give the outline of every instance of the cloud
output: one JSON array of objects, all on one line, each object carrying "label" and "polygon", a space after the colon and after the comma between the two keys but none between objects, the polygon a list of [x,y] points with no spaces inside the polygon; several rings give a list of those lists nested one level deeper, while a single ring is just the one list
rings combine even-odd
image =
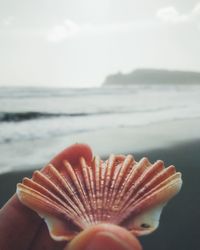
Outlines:
[{"label": "cloud", "polygon": [[160,27],[160,23],[163,22],[169,24],[173,24],[190,23],[199,25],[200,13],[200,2],[194,6],[192,10],[187,13],[180,13],[173,5],[169,6],[159,9],[156,13],[157,21],[153,18],[144,20],[144,19],[130,21],[128,22],[106,23],[97,24],[89,23],[81,23],[79,24],[69,19],[64,20],[62,24],[56,25],[48,30],[45,34],[45,38],[50,42],[56,43],[64,41],[68,39],[73,38],[79,36],[84,36],[88,35],[92,36],[101,35],[107,35],[115,33],[119,33],[132,32],[136,30],[149,29]]},{"label": "cloud", "polygon": [[169,7],[163,8],[157,11],[156,15],[160,20],[164,22],[175,23],[180,23],[188,21],[189,17],[189,15],[181,14],[174,8],[176,7],[170,6]]},{"label": "cloud", "polygon": [[58,42],[66,39],[77,34],[81,30],[80,26],[76,24],[76,23],[68,19],[63,22],[65,23],[61,25],[57,25],[55,26],[50,30],[48,31],[47,36],[47,40],[53,42]]},{"label": "cloud", "polygon": [[158,10],[156,14],[156,17],[162,21],[166,23],[175,23],[175,24],[179,23],[194,22],[199,21],[200,13],[200,2],[198,3],[197,3],[191,11],[185,14],[182,14],[179,12],[177,10],[174,6],[169,6]]},{"label": "cloud", "polygon": [[53,42],[61,42],[70,38],[82,35],[88,35],[92,36],[109,34],[114,33],[130,32],[134,30],[139,29],[151,28],[155,26],[155,22],[151,20],[138,20],[130,22],[109,23],[105,24],[101,24],[95,25],[90,23],[86,23],[78,24],[71,20],[67,19],[61,25],[57,25],[53,27],[47,32],[46,37],[48,41]]}]

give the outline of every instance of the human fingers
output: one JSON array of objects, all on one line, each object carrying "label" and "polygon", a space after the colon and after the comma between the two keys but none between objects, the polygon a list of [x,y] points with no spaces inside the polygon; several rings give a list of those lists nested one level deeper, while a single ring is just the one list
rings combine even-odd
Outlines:
[{"label": "human fingers", "polygon": [[41,223],[40,217],[34,212],[22,205],[20,201],[18,200],[17,195],[14,195],[4,206],[0,211],[0,249],[9,250],[13,249],[18,250],[24,250],[28,249],[30,243],[33,239]]},{"label": "human fingers", "polygon": [[[34,212],[22,205],[18,198],[16,193],[4,206],[0,211],[0,249],[8,250],[13,249],[19,250],[27,249],[27,245],[34,239],[35,235],[39,229],[41,222],[41,218]],[[67,148],[49,162],[55,165],[55,166],[59,166],[63,160],[68,160],[72,164],[78,164],[79,159],[82,155],[87,161],[92,161],[92,152],[89,146],[82,144],[75,144]]]},{"label": "human fingers", "polygon": [[63,250],[63,249],[66,244],[66,242],[62,241],[56,241],[54,240],[50,237],[48,229],[46,224],[43,220],[41,224],[41,225],[35,236],[33,241],[32,242],[30,247],[29,250],[39,250],[43,249],[54,250]]},{"label": "human fingers", "polygon": [[100,224],[98,225],[90,227],[92,228],[87,229],[74,238],[65,249],[66,250],[103,250],[101,249],[110,250],[142,250],[142,248],[139,242],[136,237],[135,237],[129,232],[125,229],[121,227],[115,225],[107,224]]},{"label": "human fingers", "polygon": [[63,160],[65,160],[69,161],[70,164],[73,165],[79,164],[80,157],[82,157],[87,161],[85,162],[90,162],[92,159],[92,152],[91,148],[87,145],[86,144],[82,144],[76,143],[65,149],[60,153],[53,158],[50,162],[52,164],[56,167],[60,167],[58,166],[63,163]]}]

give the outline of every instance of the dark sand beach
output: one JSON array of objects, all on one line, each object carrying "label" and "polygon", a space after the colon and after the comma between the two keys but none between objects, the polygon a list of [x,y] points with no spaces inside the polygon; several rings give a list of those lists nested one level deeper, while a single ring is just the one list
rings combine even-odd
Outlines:
[{"label": "dark sand beach", "polygon": [[[147,156],[152,162],[158,159],[164,160],[166,166],[175,165],[178,171],[181,171],[183,175],[183,186],[180,194],[176,197],[167,205],[162,214],[159,229],[151,235],[141,237],[140,240],[145,250],[153,250],[157,249],[162,250],[200,250],[200,232],[199,228],[200,210],[200,167],[198,161],[200,145],[200,140],[187,142],[166,148],[137,153],[134,155],[137,161],[143,156]],[[31,176],[32,170],[27,171],[0,174],[0,204],[1,206],[15,193],[16,183],[21,181],[24,176]]]}]

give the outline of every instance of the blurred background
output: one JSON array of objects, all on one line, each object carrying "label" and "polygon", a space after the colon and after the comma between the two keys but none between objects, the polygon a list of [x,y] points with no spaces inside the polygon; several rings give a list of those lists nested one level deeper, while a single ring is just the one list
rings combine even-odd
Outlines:
[{"label": "blurred background", "polygon": [[[164,223],[154,237],[144,238],[145,249],[187,249],[197,250],[200,246],[198,240],[200,236],[194,225],[200,214],[200,198],[192,199],[192,197],[199,197],[199,180],[200,176],[198,167],[200,114],[200,1],[196,0],[143,0],[139,1],[131,0],[84,0],[35,0],[28,1],[0,0],[0,176],[1,206],[15,190],[15,184],[25,174],[30,174],[33,169],[40,168],[62,149],[75,142],[84,142],[91,145],[95,154],[100,154],[104,159],[111,153],[133,153],[137,159],[145,155],[153,161],[162,158],[168,165],[174,164],[183,172],[184,184],[182,199],[178,197],[171,206],[163,219]],[[189,235],[187,229],[193,228]],[[186,219],[187,215],[192,213],[191,217]]]},{"label": "blurred background", "polygon": [[[163,144],[164,139],[150,144],[134,134],[145,133],[137,128],[146,125],[162,122],[171,121],[185,119],[193,124],[193,118],[199,117],[200,104],[199,100],[200,96],[200,55],[199,43],[200,37],[200,2],[194,0],[136,1],[130,0],[120,1],[108,0],[96,1],[92,0],[80,1],[61,0],[58,2],[53,0],[17,1],[0,1],[0,126],[1,172],[10,169],[15,169],[33,167],[37,164],[42,164],[62,148],[74,142],[83,141],[90,143],[99,154],[106,155],[111,152],[132,152],[141,148]],[[193,127],[189,134],[176,131],[177,141],[186,137],[197,137]],[[167,129],[163,129],[165,138],[169,143],[176,139],[170,132],[165,137]],[[141,138],[151,136],[152,128],[142,130],[150,130]],[[119,137],[124,138],[118,146]]]}]

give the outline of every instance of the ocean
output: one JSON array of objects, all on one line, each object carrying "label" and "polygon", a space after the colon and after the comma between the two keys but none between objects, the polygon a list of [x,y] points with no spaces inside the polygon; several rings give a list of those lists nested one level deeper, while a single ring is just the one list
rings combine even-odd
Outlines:
[{"label": "ocean", "polygon": [[108,87],[84,89],[50,88],[28,88],[18,87],[14,88],[0,87],[0,94],[0,172],[32,168],[46,162],[59,149],[69,142],[77,142],[83,133],[87,133],[89,137],[91,132],[98,132],[108,129],[126,128],[133,129],[139,126],[147,126],[154,123],[186,119],[186,120],[200,117],[200,86],[196,85],[189,86],[173,85],[165,86],[155,85],[147,86],[135,85],[131,87],[121,88],[114,88]]}]

